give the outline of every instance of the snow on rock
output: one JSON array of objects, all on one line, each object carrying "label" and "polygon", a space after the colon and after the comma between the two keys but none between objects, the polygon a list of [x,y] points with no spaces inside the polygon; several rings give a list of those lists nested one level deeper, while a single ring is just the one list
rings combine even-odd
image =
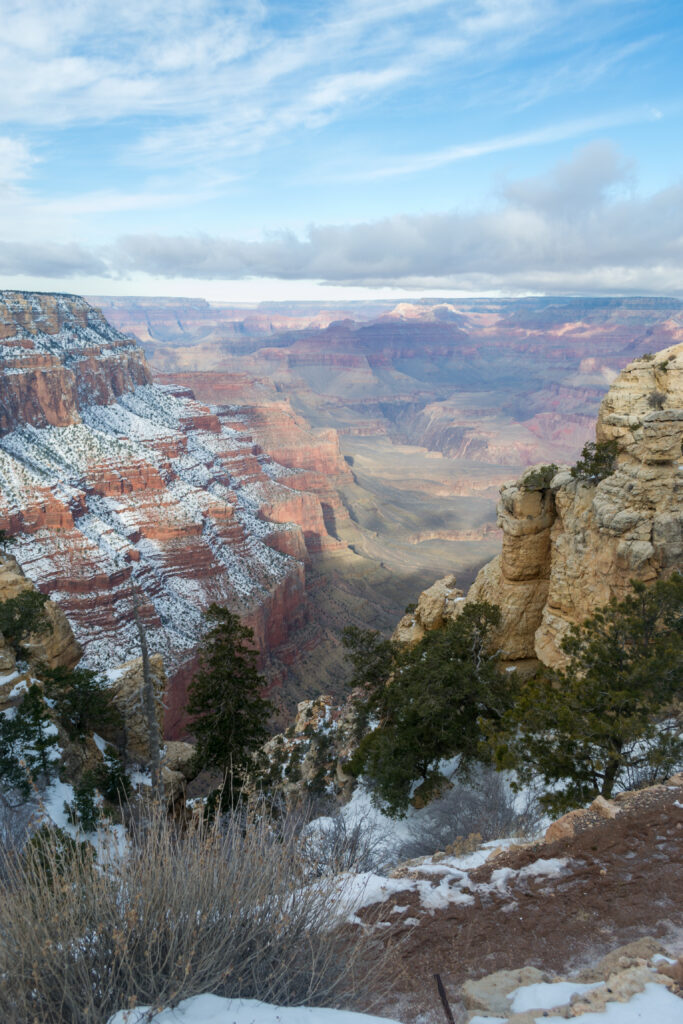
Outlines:
[{"label": "snow on rock", "polygon": [[133,1010],[122,1010],[109,1020],[109,1024],[165,1024],[399,1024],[388,1019],[349,1011],[324,1008],[296,1007],[280,1007],[250,999],[228,999],[212,995],[199,995],[183,1001],[174,1009],[165,1009],[148,1019],[148,1007],[140,1007]]},{"label": "snow on rock", "polygon": [[589,984],[582,984],[574,982],[560,982],[546,983],[542,982],[518,988],[507,996],[511,1003],[510,1007],[513,1012],[520,1013],[528,1010],[551,1009],[568,1003],[573,995],[583,993],[597,987],[599,983]]},{"label": "snow on rock", "polygon": [[138,654],[138,637],[132,615],[133,593],[143,595],[142,615],[151,648],[164,656],[169,675],[191,655],[202,632],[202,610],[212,602],[229,606],[253,626],[259,648],[272,651],[306,620],[305,561],[308,550],[320,550],[329,541],[318,497],[286,486],[296,473],[276,463],[253,442],[244,424],[201,405],[187,389],[153,384],[141,348],[110,326],[99,312],[77,297],[0,291],[0,525],[17,537],[13,552],[28,577],[63,607],[85,652],[84,665],[103,670]]}]

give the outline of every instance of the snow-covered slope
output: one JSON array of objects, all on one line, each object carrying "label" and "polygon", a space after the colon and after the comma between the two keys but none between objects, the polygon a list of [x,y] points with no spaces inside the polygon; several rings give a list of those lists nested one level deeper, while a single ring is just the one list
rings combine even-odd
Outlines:
[{"label": "snow-covered slope", "polygon": [[170,676],[192,654],[199,636],[203,608],[214,601],[237,610],[255,630],[260,648],[272,652],[306,621],[305,565],[310,550],[320,550],[328,538],[319,498],[296,487],[303,473],[278,464],[257,445],[229,406],[212,412],[183,387],[153,384],[140,346],[114,329],[81,298],[0,291],[0,527],[15,535],[13,552],[29,578],[63,606],[84,649],[86,665],[102,669],[136,655],[139,643],[132,616],[133,598],[137,593],[152,649],[164,655]]}]

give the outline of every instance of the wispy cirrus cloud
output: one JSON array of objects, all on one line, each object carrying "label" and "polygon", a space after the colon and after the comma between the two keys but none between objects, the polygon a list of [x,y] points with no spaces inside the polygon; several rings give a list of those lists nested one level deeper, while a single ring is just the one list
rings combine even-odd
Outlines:
[{"label": "wispy cirrus cloud", "polygon": [[423,172],[442,166],[495,153],[573,139],[623,125],[658,120],[661,116],[661,111],[641,106],[634,108],[556,123],[549,124],[529,131],[502,135],[480,141],[460,144],[435,151],[407,156],[378,167],[367,167],[344,176],[344,180],[373,180]]},{"label": "wispy cirrus cloud", "polygon": [[432,73],[440,66],[461,67],[464,82],[475,60],[489,63],[518,52],[546,33],[559,33],[577,10],[594,6],[600,0],[466,0],[456,5],[448,0],[340,0],[326,5],[285,8],[286,20],[262,0],[242,0],[228,6],[215,0],[123,0],[115,5],[92,4],[92,0],[75,0],[67,5],[51,0],[4,0],[0,50],[0,122],[53,128],[130,119],[139,122],[126,147],[131,160],[179,162],[259,151],[271,138],[303,128],[318,128],[360,105]]}]

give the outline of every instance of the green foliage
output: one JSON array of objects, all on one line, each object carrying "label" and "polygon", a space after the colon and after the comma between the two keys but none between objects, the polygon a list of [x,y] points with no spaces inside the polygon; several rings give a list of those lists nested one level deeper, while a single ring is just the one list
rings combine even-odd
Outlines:
[{"label": "green foliage", "polygon": [[97,801],[96,779],[92,770],[84,773],[78,784],[74,788],[74,799],[71,805],[65,804],[65,809],[70,816],[73,824],[80,826],[83,832],[92,833],[96,831],[101,814]]},{"label": "green foliage", "polygon": [[549,487],[552,480],[558,471],[558,466],[553,463],[547,465],[543,465],[524,475],[522,485],[524,490],[531,491],[544,489]]},{"label": "green foliage", "polygon": [[654,360],[656,354],[649,352],[643,354],[640,358],[642,360],[646,361],[650,361]]},{"label": "green foliage", "polygon": [[516,769],[522,782],[540,776],[549,788],[542,801],[552,813],[561,813],[571,807],[585,804],[599,795],[609,798],[615,790],[643,779],[650,781],[669,776],[683,760],[683,745],[675,706],[682,696],[683,664],[683,576],[677,574],[649,588],[634,581],[632,594],[619,603],[613,600],[580,626],[573,628],[562,646],[571,659],[565,672],[545,673],[521,685],[517,699],[498,729],[489,729],[499,767]]},{"label": "green foliage", "polygon": [[616,459],[618,452],[617,442],[613,440],[608,442],[588,443],[582,449],[581,457],[571,471],[571,476],[575,479],[592,483],[597,483],[613,474],[616,467]]},{"label": "green foliage", "polygon": [[34,683],[28,689],[18,706],[0,715],[0,781],[9,789],[15,791],[24,801],[30,794],[32,781],[36,786],[48,783],[55,776],[55,765],[50,755],[57,742],[48,710],[39,687]]},{"label": "green foliage", "polygon": [[44,683],[45,694],[53,703],[57,718],[71,739],[81,739],[88,733],[120,727],[122,723],[122,717],[112,700],[111,694],[104,681],[93,671],[81,668],[71,669],[60,667],[50,669],[41,667],[40,673]]},{"label": "green foliage", "polygon": [[241,623],[238,617],[227,609],[212,603],[205,615],[208,628],[200,648],[200,667],[189,687],[187,711],[194,717],[190,727],[197,741],[195,758],[198,768],[218,770],[230,778],[226,791],[238,794],[253,764],[253,755],[268,737],[266,724],[274,706],[260,695],[266,682],[256,669],[257,653],[253,645],[253,631]]},{"label": "green foliage", "polygon": [[399,647],[376,630],[363,630],[351,625],[342,631],[342,642],[348,653],[347,658],[353,668],[353,675],[348,682],[348,686],[361,691],[355,702],[357,716],[356,727],[359,736],[365,729],[369,715],[381,704],[383,691],[399,656]]},{"label": "green foliage", "polygon": [[6,641],[13,649],[16,657],[23,658],[27,654],[24,645],[31,634],[40,635],[51,630],[51,626],[46,617],[44,606],[47,600],[47,596],[37,591],[31,590],[24,590],[14,597],[0,603],[0,632]]},{"label": "green foliage", "polygon": [[109,745],[105,749],[102,760],[94,770],[94,778],[98,789],[106,801],[116,806],[126,801],[132,790],[132,783],[124,767],[121,755],[113,746]]},{"label": "green foliage", "polygon": [[417,604],[413,602],[406,605],[405,609],[404,614],[411,614],[415,612],[417,608]]},{"label": "green foliage", "polygon": [[461,770],[482,756],[482,721],[491,718],[498,720],[508,705],[506,682],[497,667],[497,653],[492,646],[492,634],[500,619],[500,609],[485,602],[468,604],[459,617],[442,629],[428,632],[420,643],[409,650],[399,651],[393,647],[390,671],[379,684],[373,673],[366,688],[366,706],[380,723],[362,739],[348,767],[352,774],[364,774],[373,788],[377,800],[390,815],[401,816],[407,809],[414,783],[422,779],[424,792],[437,791],[440,785],[438,762],[459,754]]},{"label": "green foliage", "polygon": [[284,774],[290,782],[297,782],[301,780],[302,776],[301,764],[302,758],[300,747],[297,745],[292,751],[287,765],[284,770]]}]

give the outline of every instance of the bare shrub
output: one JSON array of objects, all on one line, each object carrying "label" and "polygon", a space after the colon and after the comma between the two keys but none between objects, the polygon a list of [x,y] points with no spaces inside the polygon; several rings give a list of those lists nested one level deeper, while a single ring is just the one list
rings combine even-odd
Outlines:
[{"label": "bare shrub", "polygon": [[653,390],[647,395],[647,400],[649,407],[655,410],[662,410],[666,401],[666,394],[658,390]]},{"label": "bare shrub", "polygon": [[[21,851],[35,829],[38,809],[35,802],[22,800],[19,795],[13,802],[11,791],[6,791],[0,795],[0,848],[4,856]],[[2,867],[2,857],[0,857],[0,870]]]},{"label": "bare shrub", "polygon": [[305,855],[314,873],[320,875],[380,871],[386,863],[389,838],[388,831],[362,817],[349,822],[340,812],[331,816],[312,821],[303,833]]},{"label": "bare shrub", "polygon": [[378,966],[371,930],[344,926],[329,909],[341,897],[339,880],[329,877],[307,884],[309,872],[296,837],[274,839],[272,824],[263,814],[208,827],[201,825],[181,834],[158,807],[134,824],[126,852],[104,851],[97,860],[91,845],[66,845],[47,830],[40,844],[27,847],[22,856],[6,858],[4,878],[0,882],[0,1019],[5,1024],[82,1024],[104,1024],[117,1009],[149,1004],[155,1011],[201,992],[293,1005],[313,1001],[318,1005],[348,1003],[371,965]]},{"label": "bare shrub", "polygon": [[472,774],[469,784],[457,783],[440,798],[432,802],[416,821],[409,822],[410,838],[401,846],[400,857],[406,859],[428,855],[447,847],[460,848],[460,852],[466,852],[468,837],[477,836],[479,842],[514,836],[527,837],[533,834],[542,819],[541,808],[532,793],[521,797],[512,793],[504,777],[493,769],[484,767]]}]

